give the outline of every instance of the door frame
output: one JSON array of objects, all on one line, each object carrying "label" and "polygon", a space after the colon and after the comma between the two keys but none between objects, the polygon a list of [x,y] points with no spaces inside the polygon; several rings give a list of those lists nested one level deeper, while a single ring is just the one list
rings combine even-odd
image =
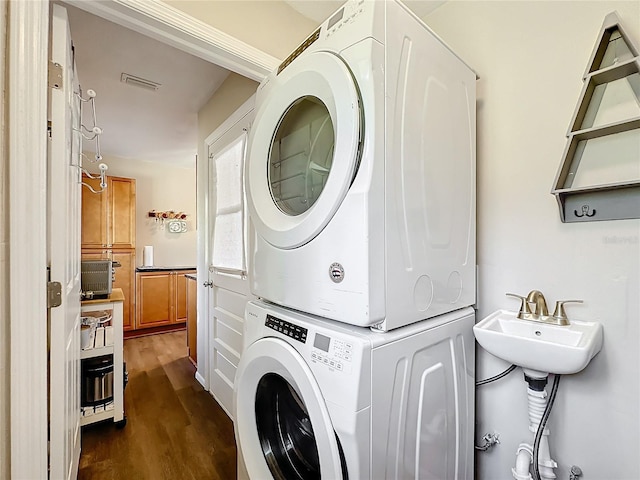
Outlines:
[{"label": "door frame", "polygon": [[[197,200],[198,224],[204,226],[198,232],[198,240],[200,247],[198,261],[198,272],[202,272],[200,277],[209,282],[214,282],[216,274],[210,268],[212,261],[211,251],[212,245],[214,216],[215,212],[211,210],[212,201],[209,197],[211,173],[209,155],[210,147],[253,110],[255,103],[255,94],[248,99],[221,124],[211,133],[207,136],[204,142],[205,159],[198,167],[198,196]],[[198,312],[203,313],[198,315],[198,331],[202,331],[197,340],[198,348],[198,358],[203,360],[198,363],[198,370],[195,376],[206,390],[211,391],[212,377],[212,359],[214,335],[212,322],[214,306],[213,295],[214,287],[211,283],[209,289],[199,280],[198,291]],[[245,255],[248,255],[249,231],[245,231]]]},{"label": "door frame", "polygon": [[[9,174],[9,273],[10,331],[8,356],[11,370],[9,395],[0,401],[9,401],[8,409],[11,413],[9,446],[11,478],[48,478],[47,417],[47,364],[46,293],[47,163],[47,94],[49,1],[30,2],[9,2],[7,22],[9,34],[7,43],[9,134],[8,158]],[[73,5],[224,67],[255,80],[260,80],[278,64],[277,59],[230,36],[160,1],[152,2],[141,0],[113,0],[106,2],[66,2]]]}]

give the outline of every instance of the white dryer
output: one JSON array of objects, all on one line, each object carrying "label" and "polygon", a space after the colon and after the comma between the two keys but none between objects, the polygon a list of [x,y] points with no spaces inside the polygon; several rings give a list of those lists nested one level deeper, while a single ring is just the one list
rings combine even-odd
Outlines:
[{"label": "white dryer", "polygon": [[396,479],[473,480],[474,447],[474,310],[469,308],[443,315],[429,322],[420,322],[384,334],[319,318],[260,302],[251,302],[247,304],[243,352],[238,367],[234,391],[234,424],[238,455],[238,478],[291,480],[322,478],[336,480]]},{"label": "white dryer", "polygon": [[249,257],[252,293],[269,301],[331,319],[387,330],[475,304],[475,73],[399,1],[350,1],[325,22],[260,85],[256,98],[256,118],[251,131],[245,173],[249,212],[256,230]]}]

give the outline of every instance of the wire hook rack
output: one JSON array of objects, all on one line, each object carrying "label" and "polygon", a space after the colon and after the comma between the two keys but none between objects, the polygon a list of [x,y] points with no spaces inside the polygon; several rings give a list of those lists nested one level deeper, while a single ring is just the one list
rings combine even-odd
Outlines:
[{"label": "wire hook rack", "polygon": [[[79,101],[79,119],[80,127],[72,129],[80,135],[80,145],[82,145],[82,139],[90,141],[95,141],[95,154],[93,159],[88,156],[80,149],[79,164],[75,165],[79,170],[80,177],[79,183],[87,188],[93,193],[99,194],[105,191],[107,187],[106,178],[106,173],[108,166],[104,163],[99,163],[98,167],[100,172],[99,174],[90,174],[83,165],[83,158],[91,163],[100,162],[102,158],[100,142],[100,137],[103,133],[103,129],[97,125],[97,120],[95,100],[97,95],[94,90],[88,89],[86,93],[88,98],[83,98],[81,91],[74,93]],[[83,103],[89,103],[91,110],[92,126],[88,127],[82,123]],[[94,189],[91,185],[82,180],[82,174],[91,179],[100,179],[99,190]]]}]

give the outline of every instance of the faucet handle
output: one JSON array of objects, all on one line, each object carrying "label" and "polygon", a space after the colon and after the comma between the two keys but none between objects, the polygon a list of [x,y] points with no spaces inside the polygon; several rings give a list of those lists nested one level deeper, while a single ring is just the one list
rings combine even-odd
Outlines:
[{"label": "faucet handle", "polygon": [[517,318],[524,319],[531,318],[532,313],[528,302],[526,297],[516,294],[510,293],[506,293],[506,296],[517,298],[521,300],[521,303]]},{"label": "faucet handle", "polygon": [[560,325],[569,325],[569,321],[564,308],[564,304],[569,303],[583,303],[583,300],[560,300],[556,302],[554,311],[552,317],[551,317],[555,324]]}]

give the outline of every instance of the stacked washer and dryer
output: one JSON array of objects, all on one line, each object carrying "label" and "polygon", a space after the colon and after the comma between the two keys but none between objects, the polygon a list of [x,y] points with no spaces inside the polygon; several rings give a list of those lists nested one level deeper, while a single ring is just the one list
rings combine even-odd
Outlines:
[{"label": "stacked washer and dryer", "polygon": [[264,479],[473,479],[474,379],[475,226],[475,73],[405,6],[395,0],[379,1],[350,0],[326,21],[261,84],[256,95],[256,117],[251,129],[245,175],[249,213],[256,232],[250,242],[249,267],[252,293],[260,299],[246,305],[244,348],[235,378],[234,409],[239,478]]}]

